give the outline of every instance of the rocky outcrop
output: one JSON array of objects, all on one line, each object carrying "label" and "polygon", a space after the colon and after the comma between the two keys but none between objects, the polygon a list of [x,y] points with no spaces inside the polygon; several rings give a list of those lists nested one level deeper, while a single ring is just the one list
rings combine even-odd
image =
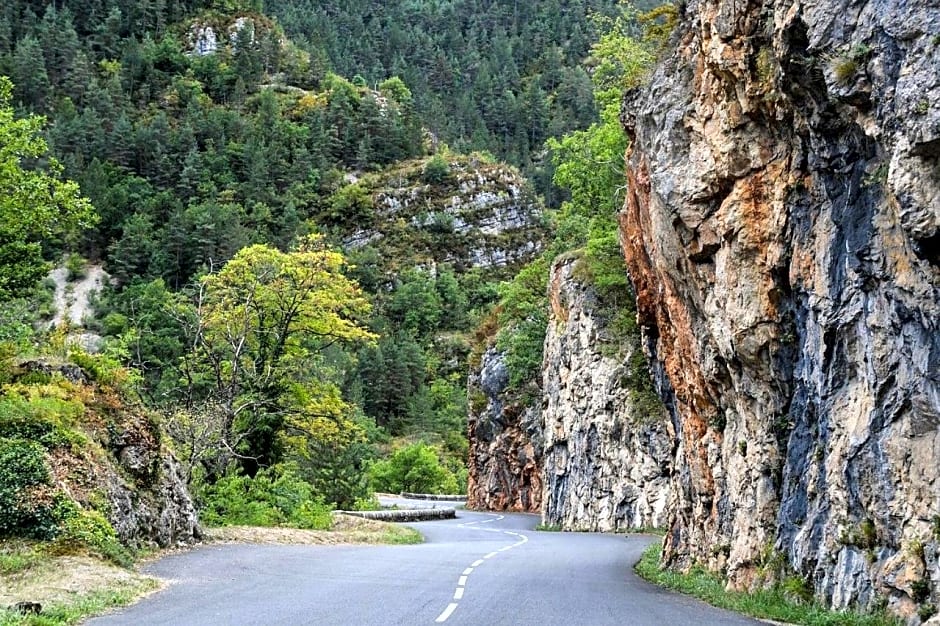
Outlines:
[{"label": "rocky outcrop", "polygon": [[[275,25],[269,17],[259,13],[249,13],[238,15],[224,15],[216,11],[191,20],[186,29],[186,42],[188,46],[188,53],[195,56],[204,56],[213,55],[223,51],[230,54],[235,52],[240,42],[254,45],[264,36],[275,30]],[[285,44],[279,32],[273,34],[281,45]]]},{"label": "rocky outcrop", "polygon": [[469,457],[467,507],[486,510],[539,512],[541,503],[542,491],[542,449],[541,424],[537,399],[528,398],[509,388],[509,376],[502,353],[491,347],[483,354],[477,369],[471,373],[469,381],[470,410],[468,432],[470,452]]},{"label": "rocky outcrop", "polygon": [[629,160],[629,192],[621,218],[625,252],[638,299],[639,316],[661,391],[674,411],[678,448],[675,463],[678,502],[665,543],[665,560],[676,567],[698,562],[726,573],[733,586],[756,586],[781,561],[832,607],[887,605],[906,615],[929,616],[940,580],[940,479],[937,462],[940,443],[940,44],[940,7],[921,1],[905,3],[775,0],[747,4],[696,0],[684,4],[672,55],[662,63],[643,92],[628,95],[623,121],[633,140]]},{"label": "rocky outcrop", "polygon": [[[202,536],[195,507],[187,487],[182,469],[176,458],[162,446],[159,426],[153,419],[129,406],[120,420],[112,422],[106,446],[109,453],[104,463],[93,463],[94,477],[109,502],[108,518],[122,543],[136,546],[157,545],[163,547],[192,542]],[[68,488],[67,477],[64,485]]]},{"label": "rocky outcrop", "polygon": [[534,257],[541,249],[543,233],[543,209],[539,200],[523,177],[509,165],[488,163],[478,158],[453,156],[414,160],[400,164],[382,172],[364,176],[337,193],[344,204],[354,204],[360,213],[355,221],[356,229],[345,236],[344,243],[348,249],[369,245],[388,252],[387,256],[401,265],[430,265],[436,263],[450,263],[458,272],[475,267],[492,268],[517,267]]},{"label": "rocky outcrop", "polygon": [[[577,257],[567,256],[553,265],[550,283],[551,316],[545,341],[542,394],[542,418],[544,439],[542,517],[545,524],[569,530],[604,531],[665,526],[671,490],[672,426],[662,404],[630,383],[636,375],[647,377],[637,334],[611,329],[611,307],[602,304],[593,288],[576,279]],[[630,372],[631,366],[641,372]]]},{"label": "rocky outcrop", "polygon": [[37,472],[14,498],[28,514],[20,515],[21,525],[6,525],[3,532],[49,536],[49,529],[34,526],[45,517],[44,511],[60,500],[69,500],[81,510],[98,512],[108,519],[122,545],[135,547],[156,546],[164,547],[193,541],[201,537],[197,514],[177,459],[164,446],[157,419],[121,388],[120,373],[86,356],[81,365],[41,359],[23,362],[12,371],[12,381],[0,394],[0,403],[4,408],[0,421],[0,449],[6,450],[7,461],[12,450],[30,450],[39,455]]}]

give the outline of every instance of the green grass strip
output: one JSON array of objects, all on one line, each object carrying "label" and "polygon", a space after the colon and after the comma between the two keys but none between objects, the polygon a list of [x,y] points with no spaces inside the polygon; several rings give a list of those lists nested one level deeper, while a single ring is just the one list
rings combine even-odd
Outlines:
[{"label": "green grass strip", "polygon": [[155,580],[144,580],[114,589],[98,591],[78,598],[67,604],[55,604],[44,609],[40,615],[22,615],[12,611],[0,609],[0,626],[59,626],[76,624],[87,617],[100,614],[109,609],[128,605],[159,585]]},{"label": "green grass strip", "polygon": [[656,541],[644,553],[635,568],[639,576],[652,583],[699,598],[715,606],[755,617],[808,626],[900,626],[901,621],[885,613],[861,613],[849,611],[832,611],[813,601],[800,602],[794,598],[794,594],[787,592],[786,582],[770,588],[746,592],[729,591],[725,589],[725,583],[719,576],[695,566],[688,574],[660,568],[661,545]]}]

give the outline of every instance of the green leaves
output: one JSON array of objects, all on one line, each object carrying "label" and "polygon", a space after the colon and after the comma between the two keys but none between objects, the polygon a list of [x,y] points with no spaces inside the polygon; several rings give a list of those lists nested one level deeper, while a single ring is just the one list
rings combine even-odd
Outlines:
[{"label": "green leaves", "polygon": [[282,360],[305,350],[311,339],[354,341],[370,340],[375,337],[357,323],[369,311],[369,304],[357,286],[342,274],[344,259],[340,253],[327,250],[320,237],[310,236],[303,240],[295,252],[285,253],[264,245],[254,245],[239,251],[218,273],[207,276],[202,280],[207,296],[204,312],[209,340],[224,340],[232,350],[259,350],[264,367],[272,367]]},{"label": "green leaves", "polygon": [[47,538],[54,534],[55,526],[51,516],[52,505],[51,501],[44,503],[28,497],[28,491],[48,486],[50,478],[48,469],[45,463],[44,450],[40,444],[21,439],[11,439],[0,437],[0,536],[25,535]]},{"label": "green leaves", "polygon": [[61,166],[52,158],[44,169],[29,169],[24,162],[45,158],[48,147],[41,135],[45,120],[37,116],[15,119],[11,102],[13,85],[6,77],[0,77],[0,300],[21,295],[31,288],[47,269],[40,252],[40,242],[54,236],[70,235],[95,221],[95,215],[89,202],[82,197],[76,182],[60,180]]},{"label": "green leaves", "polygon": [[319,236],[307,236],[288,254],[261,244],[242,249],[220,271],[202,278],[197,298],[193,334],[195,342],[192,353],[184,359],[184,372],[193,393],[205,395],[204,401],[217,408],[222,449],[217,451],[221,470],[228,466],[227,455],[234,451],[248,471],[280,461],[286,450],[304,456],[323,446],[338,450],[358,439],[360,430],[345,416],[350,412],[319,353],[334,343],[369,343],[376,337],[360,324],[371,308],[358,286],[343,275],[344,257],[339,253],[327,249]]},{"label": "green leaves", "polygon": [[[511,388],[519,389],[528,382],[538,382],[546,326],[548,321],[548,304],[545,292],[551,263],[558,255],[574,251],[578,253],[577,277],[596,288],[612,319],[619,320],[621,310],[632,316],[632,295],[620,247],[616,214],[622,201],[621,190],[625,184],[624,159],[628,141],[619,121],[619,105],[623,91],[640,83],[655,60],[655,48],[663,36],[658,30],[651,38],[640,40],[632,34],[638,31],[635,12],[625,3],[621,3],[622,11],[617,17],[598,18],[598,26],[603,32],[591,49],[589,63],[593,68],[594,94],[601,118],[586,129],[568,133],[560,139],[550,138],[547,143],[555,169],[553,183],[569,192],[569,197],[554,217],[555,238],[540,257],[500,289],[498,348],[505,352]],[[666,28],[661,20],[671,12],[653,12],[646,17],[652,26]]]},{"label": "green leaves", "polygon": [[300,528],[327,530],[331,525],[331,507],[315,497],[311,486],[299,476],[297,467],[291,464],[281,464],[261,471],[254,477],[228,475],[205,489],[203,495],[206,503],[202,513],[202,521],[212,526],[244,525],[255,526],[288,526]]},{"label": "green leaves", "polygon": [[389,459],[374,463],[368,471],[374,488],[378,491],[398,493],[403,491],[421,493],[454,494],[459,488],[456,476],[441,465],[437,455],[433,448],[423,443],[416,443],[400,449],[393,453]]}]

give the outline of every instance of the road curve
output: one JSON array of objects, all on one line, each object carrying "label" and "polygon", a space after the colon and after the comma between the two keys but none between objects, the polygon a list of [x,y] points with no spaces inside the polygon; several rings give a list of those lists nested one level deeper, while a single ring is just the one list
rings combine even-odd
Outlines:
[{"label": "road curve", "polygon": [[148,573],[173,581],[173,585],[131,607],[87,622],[96,626],[142,624],[150,626],[291,625],[414,625],[418,624],[475,625],[663,625],[680,624],[744,626],[760,623],[663,590],[637,578],[632,567],[653,537],[533,531],[538,518],[527,515],[496,515],[459,510],[458,519],[410,524],[426,535],[426,543],[413,546],[321,546],[211,545],[161,559],[145,568]]}]

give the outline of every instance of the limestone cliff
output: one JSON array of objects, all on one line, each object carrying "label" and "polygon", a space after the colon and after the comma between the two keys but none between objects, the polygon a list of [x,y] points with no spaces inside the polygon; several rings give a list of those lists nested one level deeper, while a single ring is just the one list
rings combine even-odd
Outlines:
[{"label": "limestone cliff", "polygon": [[484,351],[469,380],[470,413],[469,432],[470,454],[468,505],[475,508],[540,512],[545,524],[569,530],[613,530],[664,525],[671,492],[670,479],[674,430],[661,403],[651,392],[647,369],[635,329],[615,328],[616,307],[605,301],[579,275],[579,254],[564,255],[553,264],[549,288],[551,315],[545,339],[540,379],[512,389],[504,356],[494,346]]},{"label": "limestone cliff", "polygon": [[726,573],[733,585],[757,585],[780,559],[833,607],[887,605],[900,613],[929,615],[940,583],[940,471],[940,50],[940,7],[933,3],[772,0],[744,3],[692,0],[682,8],[675,49],[654,73],[648,86],[625,101],[623,122],[633,140],[629,161],[629,193],[621,218],[625,251],[638,299],[639,316],[662,394],[674,408],[678,443],[675,465],[678,506],[671,514],[664,559],[677,566],[699,562]]},{"label": "limestone cliff", "polygon": [[603,531],[664,526],[671,492],[672,427],[662,405],[636,386],[634,377],[648,377],[637,336],[632,333],[611,329],[609,308],[602,305],[595,290],[577,278],[578,257],[566,255],[553,265],[550,283],[551,316],[545,341],[542,394],[543,456],[543,523],[568,530]]},{"label": "limestone cliff", "polygon": [[529,185],[514,168],[503,164],[489,163],[470,155],[418,159],[398,164],[384,171],[355,178],[335,195],[333,203],[347,216],[355,214],[354,227],[343,237],[346,247],[354,249],[367,245],[380,249],[399,266],[429,264],[446,262],[452,264],[458,272],[474,267],[490,268],[499,273],[499,268],[517,266],[531,259],[541,249],[543,222],[541,203]]}]

